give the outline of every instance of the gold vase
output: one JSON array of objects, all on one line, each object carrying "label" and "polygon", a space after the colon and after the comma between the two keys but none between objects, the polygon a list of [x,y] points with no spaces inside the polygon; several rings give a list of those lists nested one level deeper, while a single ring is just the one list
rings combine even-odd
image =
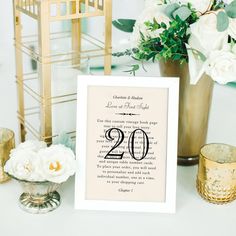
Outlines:
[{"label": "gold vase", "polygon": [[208,120],[212,97],[213,88],[214,84],[213,80],[208,76],[204,74],[201,78],[196,85],[191,85],[189,71],[187,63],[181,65],[178,61],[173,62],[173,61],[164,62],[160,61],[160,70],[161,76],[168,77],[180,77],[180,89],[179,112],[179,122],[178,145],[178,165],[193,165],[197,164],[199,160],[199,156],[200,148],[205,144],[206,140],[207,133],[208,127]]}]

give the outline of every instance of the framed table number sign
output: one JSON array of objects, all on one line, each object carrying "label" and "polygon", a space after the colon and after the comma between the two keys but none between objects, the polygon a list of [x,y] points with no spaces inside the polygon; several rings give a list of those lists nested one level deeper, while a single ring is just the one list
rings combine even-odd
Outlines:
[{"label": "framed table number sign", "polygon": [[96,76],[79,76],[78,81],[77,126],[77,168],[75,186],[75,209],[145,212],[158,212],[175,213],[176,182],[177,150],[178,106],[179,78],[130,77]]}]

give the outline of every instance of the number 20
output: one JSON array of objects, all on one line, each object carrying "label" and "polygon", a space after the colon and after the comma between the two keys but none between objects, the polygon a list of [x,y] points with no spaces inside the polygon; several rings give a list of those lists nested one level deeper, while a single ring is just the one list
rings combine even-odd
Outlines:
[{"label": "number 20", "polygon": [[[128,149],[131,156],[133,158],[138,161],[140,161],[144,159],[148,153],[149,149],[149,139],[146,133],[146,132],[141,129],[135,129],[130,135],[128,141]],[[121,145],[125,138],[124,133],[121,129],[116,128],[112,128],[108,130],[107,130],[105,134],[106,139],[110,141],[112,141],[116,138],[114,137],[112,137],[112,132],[115,131],[118,135],[118,137],[116,143],[112,148],[107,154],[105,157],[105,159],[122,159],[124,154],[124,152],[123,152],[120,154],[116,154],[112,153],[115,149]],[[139,131],[141,132],[143,136],[143,140],[142,144],[143,144],[142,156],[139,158],[135,156],[135,134]]]}]

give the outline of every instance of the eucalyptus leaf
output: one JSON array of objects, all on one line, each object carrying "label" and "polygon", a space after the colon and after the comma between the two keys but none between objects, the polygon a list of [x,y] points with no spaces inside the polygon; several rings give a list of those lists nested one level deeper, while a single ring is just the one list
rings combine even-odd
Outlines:
[{"label": "eucalyptus leaf", "polygon": [[167,5],[167,7],[165,9],[165,14],[171,19],[173,19],[172,13],[180,7],[180,5],[176,3],[172,3],[174,4]]},{"label": "eucalyptus leaf", "polygon": [[120,30],[124,32],[132,33],[133,31],[134,26],[136,22],[136,20],[132,19],[119,19],[112,21],[114,27],[115,27]]},{"label": "eucalyptus leaf", "polygon": [[180,16],[178,17],[183,21],[185,21],[192,13],[190,9],[186,6],[183,6],[179,8],[173,12],[173,17],[176,18],[176,16]]},{"label": "eucalyptus leaf", "polygon": [[236,18],[236,0],[233,1],[228,5],[225,7],[225,10],[227,14],[230,18]]},{"label": "eucalyptus leaf", "polygon": [[191,50],[193,54],[197,55],[201,61],[205,62],[207,59],[207,58],[203,53],[198,50],[191,48],[187,48],[187,50]]},{"label": "eucalyptus leaf", "polygon": [[129,72],[131,75],[135,76],[137,71],[139,70],[140,66],[137,64],[134,65],[128,66],[132,68],[129,70],[123,71],[125,72]]},{"label": "eucalyptus leaf", "polygon": [[207,60],[207,58],[202,52],[198,51],[197,52],[199,57],[202,62],[203,60],[203,62]]},{"label": "eucalyptus leaf", "polygon": [[227,15],[224,11],[220,11],[217,15],[217,30],[220,32],[222,32],[228,29],[229,25],[229,19]]},{"label": "eucalyptus leaf", "polygon": [[[182,20],[177,14],[175,19],[171,21],[168,27],[154,20],[148,23],[148,31],[154,31],[158,28],[163,29],[158,36],[154,37],[149,37],[144,35],[140,31],[140,38],[139,43],[137,47],[131,56],[136,60],[142,62],[150,60],[156,61],[161,59],[166,61],[171,60],[177,60],[180,64],[188,61],[188,53],[186,48],[185,43],[189,41],[190,34],[189,31],[189,25],[192,24],[198,20],[197,14],[190,9],[186,11],[192,14],[186,20]],[[125,71],[135,75],[140,66],[134,65]],[[202,54],[194,50],[195,56],[204,61],[207,58]]]},{"label": "eucalyptus leaf", "polygon": [[68,136],[68,134],[64,132],[60,134],[59,135],[55,140],[53,144],[61,144],[68,148],[70,148],[74,153],[75,151],[75,141],[72,140],[70,136],[69,134]]}]

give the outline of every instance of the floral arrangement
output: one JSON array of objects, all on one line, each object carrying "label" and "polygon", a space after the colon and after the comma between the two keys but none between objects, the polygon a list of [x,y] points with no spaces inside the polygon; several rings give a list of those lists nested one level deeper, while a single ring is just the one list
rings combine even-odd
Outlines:
[{"label": "floral arrangement", "polygon": [[[139,61],[160,60],[169,61],[167,60],[178,61],[182,64],[186,62],[189,64],[189,68],[191,84],[196,84],[204,73],[208,74],[212,79],[222,84],[236,80],[236,8],[236,0],[146,0],[146,6],[137,20],[125,19],[120,19],[113,21],[113,25],[119,29],[128,32],[132,32],[131,40],[132,44],[132,48],[120,53],[114,54],[117,56],[129,55]],[[134,65],[128,72],[135,73],[139,69],[139,65]]]},{"label": "floral arrangement", "polygon": [[27,181],[40,182],[48,181],[56,183],[60,183],[64,182],[71,176],[75,173],[75,156],[72,150],[68,148],[61,144],[56,145],[52,145],[49,147],[47,147],[46,143],[41,141],[27,141],[22,143],[16,148],[12,150],[10,154],[10,159],[6,163],[4,170],[10,175],[18,179]]}]

